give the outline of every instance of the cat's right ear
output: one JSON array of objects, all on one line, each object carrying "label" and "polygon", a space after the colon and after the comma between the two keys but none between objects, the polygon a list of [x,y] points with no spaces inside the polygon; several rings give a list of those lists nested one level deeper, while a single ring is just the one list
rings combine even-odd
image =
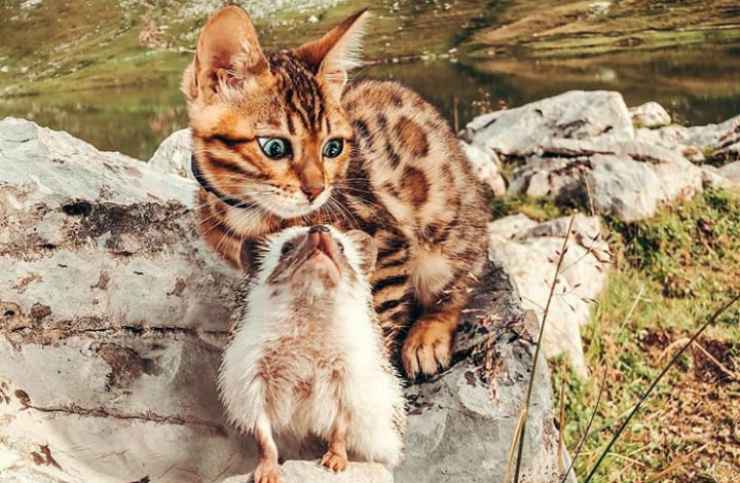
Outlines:
[{"label": "cat's right ear", "polygon": [[361,44],[369,14],[366,7],[346,19],[318,40],[304,44],[294,51],[295,55],[313,69],[317,76],[336,97],[340,98],[344,87],[348,79],[348,72],[361,64],[360,57]]},{"label": "cat's right ear", "polygon": [[268,63],[260,45],[256,31],[247,13],[238,6],[227,6],[211,16],[199,35],[196,51],[193,61],[184,74],[182,89],[189,101],[200,99],[207,101],[220,92],[230,89],[241,92],[248,91],[251,85],[256,85],[265,80],[269,75]]}]

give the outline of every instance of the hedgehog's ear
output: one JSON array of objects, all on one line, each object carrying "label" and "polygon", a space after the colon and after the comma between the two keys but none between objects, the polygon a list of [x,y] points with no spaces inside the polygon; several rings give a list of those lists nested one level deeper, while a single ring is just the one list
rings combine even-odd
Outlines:
[{"label": "hedgehog's ear", "polygon": [[364,274],[371,275],[375,268],[377,256],[377,246],[373,238],[365,232],[358,230],[353,230],[346,233],[346,236],[351,239],[361,258],[360,267]]},{"label": "hedgehog's ear", "polygon": [[256,31],[247,13],[238,6],[227,6],[211,16],[199,35],[196,51],[193,61],[184,74],[182,89],[190,102],[202,96],[207,100],[214,94],[226,88],[237,88],[242,92],[252,84],[265,80],[269,77],[268,63],[260,45]]},{"label": "hedgehog's ear", "polygon": [[307,43],[295,50],[294,54],[312,69],[321,83],[334,95],[339,98],[348,79],[348,72],[361,64],[360,57],[361,42],[365,31],[365,27],[369,14],[366,8],[346,19],[318,40]]}]

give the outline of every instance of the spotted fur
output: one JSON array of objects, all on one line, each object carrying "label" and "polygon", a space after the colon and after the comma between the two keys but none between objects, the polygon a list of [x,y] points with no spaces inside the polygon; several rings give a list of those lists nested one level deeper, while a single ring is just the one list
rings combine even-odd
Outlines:
[{"label": "spotted fur", "polygon": [[[356,48],[368,15],[364,11],[349,18],[318,40],[293,50],[267,54],[263,53],[248,15],[236,7],[227,7],[212,17],[201,33],[194,61],[184,75],[183,89],[187,97],[192,130],[195,160],[211,190],[200,189],[198,197],[200,231],[205,240],[233,266],[248,271],[252,270],[255,243],[265,236],[291,226],[327,223],[344,230],[358,228],[371,235],[378,246],[378,266],[372,277],[373,303],[389,344],[402,343],[401,360],[408,375],[432,374],[449,364],[454,333],[461,310],[486,258],[486,223],[488,219],[481,187],[474,177],[452,131],[436,109],[412,91],[395,82],[364,81],[347,83],[347,70],[356,64]],[[276,135],[289,141],[294,151],[289,160],[270,160],[261,152],[257,138]],[[343,139],[344,149],[339,157],[329,159],[322,156],[322,147],[331,138]],[[240,201],[239,207],[222,202],[225,197]]]}]

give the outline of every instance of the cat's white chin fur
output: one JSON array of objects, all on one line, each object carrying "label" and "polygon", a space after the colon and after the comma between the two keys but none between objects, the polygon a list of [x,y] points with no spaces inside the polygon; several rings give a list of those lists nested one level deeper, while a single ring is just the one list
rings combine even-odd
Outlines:
[{"label": "cat's white chin fur", "polygon": [[328,186],[315,200],[309,201],[306,196],[300,193],[288,197],[284,196],[278,196],[270,194],[254,197],[254,201],[264,210],[279,217],[286,219],[290,219],[308,215],[324,206],[331,196],[332,188]]}]

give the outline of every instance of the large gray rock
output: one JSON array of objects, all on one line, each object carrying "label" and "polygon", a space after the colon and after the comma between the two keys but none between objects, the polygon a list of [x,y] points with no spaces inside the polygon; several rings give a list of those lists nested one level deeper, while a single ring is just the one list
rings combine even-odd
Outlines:
[{"label": "large gray rock", "polygon": [[[222,350],[230,333],[230,317],[242,278],[224,267],[205,247],[195,231],[191,211],[196,183],[183,177],[163,174],[141,162],[113,153],[103,153],[64,133],[41,128],[30,122],[6,118],[0,122],[0,422],[0,482],[38,483],[149,481],[160,483],[218,481],[253,470],[257,456],[253,441],[226,426],[215,385]],[[536,327],[527,324],[523,305],[507,274],[492,262],[474,295],[457,337],[453,367],[432,381],[407,388],[411,411],[405,462],[394,472],[397,483],[501,481],[532,362]],[[529,416],[524,469],[529,481],[556,482],[558,436],[554,425],[547,366],[541,363]],[[318,445],[293,446],[281,443],[281,454],[288,459],[314,460],[322,454]],[[287,463],[289,471],[314,471],[305,463]]]},{"label": "large gray rock", "polygon": [[188,180],[151,171],[145,164],[120,155],[101,152],[67,134],[40,128],[31,122],[7,118],[0,122],[0,381],[5,404],[0,404],[0,441],[21,458],[10,466],[32,465],[45,446],[56,464],[36,468],[64,481],[104,482],[137,481],[147,476],[155,481],[212,481],[224,472],[245,472],[250,469],[249,445],[226,427],[214,383],[220,360],[220,350],[226,339],[234,289],[240,278],[223,268],[200,241],[189,213],[196,185]]},{"label": "large gray rock", "polygon": [[634,130],[629,112],[620,94],[616,92],[600,91],[571,91],[554,97],[545,99],[517,108],[499,111],[477,117],[467,125],[464,136],[468,141],[500,154],[511,156],[524,156],[536,154],[541,143],[550,138],[589,140],[601,139],[630,140],[634,138]]},{"label": "large gray rock", "polygon": [[[573,91],[515,109],[488,114],[475,119],[468,125],[465,134],[473,146],[516,160],[519,167],[514,171],[507,192],[512,195],[526,195],[532,197],[548,197],[567,204],[583,206],[603,214],[615,215],[627,222],[651,217],[661,205],[689,199],[701,189],[710,176],[685,158],[690,154],[694,156],[702,152],[683,143],[700,135],[689,128],[638,129],[636,136],[629,113],[619,93],[601,91],[591,92]],[[641,122],[655,126],[669,122],[649,103],[631,112],[633,116],[647,117]],[[734,128],[732,123],[725,123],[713,131],[729,132]],[[704,132],[705,139],[714,138]]]}]

